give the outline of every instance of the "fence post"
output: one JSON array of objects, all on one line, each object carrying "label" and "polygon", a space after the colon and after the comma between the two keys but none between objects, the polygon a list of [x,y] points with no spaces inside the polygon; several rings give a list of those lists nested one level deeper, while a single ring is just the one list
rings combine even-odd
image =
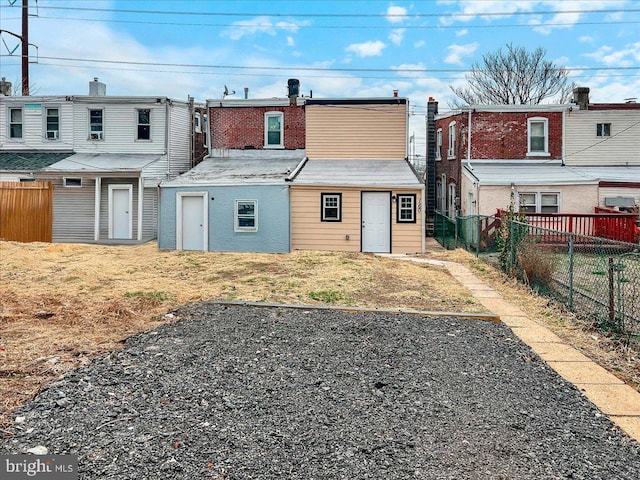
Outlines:
[{"label": "fence post", "polygon": [[614,268],[613,257],[608,257],[609,263],[608,273],[609,287],[609,320],[612,325],[615,318],[615,308],[614,285]]},{"label": "fence post", "polygon": [[512,217],[509,220],[510,224],[509,228],[510,228],[510,256],[509,258],[510,262],[509,266],[509,270],[513,270],[515,263],[515,239],[514,241],[515,233],[515,223]]},{"label": "fence post", "polygon": [[477,228],[476,249],[476,256],[479,257],[482,228],[482,218],[479,216],[476,217],[477,221]]},{"label": "fence post", "polygon": [[457,215],[454,219],[454,249],[458,247],[458,222],[459,217]]},{"label": "fence post", "polygon": [[569,309],[573,311],[573,288],[574,266],[574,234],[570,232],[569,239]]}]

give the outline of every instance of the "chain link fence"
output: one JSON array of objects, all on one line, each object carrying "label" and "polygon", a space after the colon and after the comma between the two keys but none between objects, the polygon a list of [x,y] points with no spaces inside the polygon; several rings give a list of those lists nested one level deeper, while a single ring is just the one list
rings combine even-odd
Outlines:
[{"label": "chain link fence", "polygon": [[471,216],[452,219],[437,213],[434,228],[436,238],[446,249],[464,248],[485,258],[491,263],[496,264],[506,273],[528,284],[540,293],[560,301],[581,318],[606,332],[623,336],[629,341],[640,344],[640,245],[539,227],[520,220],[503,220],[493,217]]}]

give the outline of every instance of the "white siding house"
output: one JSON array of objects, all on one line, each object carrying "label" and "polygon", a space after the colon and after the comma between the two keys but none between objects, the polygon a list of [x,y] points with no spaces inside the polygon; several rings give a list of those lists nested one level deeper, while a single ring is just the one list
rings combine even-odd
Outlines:
[{"label": "white siding house", "polygon": [[[158,185],[161,181],[174,178],[192,168],[193,153],[192,103],[154,96],[132,97],[106,95],[106,86],[96,79],[89,84],[90,95],[43,97],[0,97],[0,175],[15,180],[35,179],[54,182],[53,241],[66,242],[135,243],[151,240],[157,237]],[[30,154],[31,162],[22,166],[16,163],[16,153]],[[3,162],[20,175],[3,170]],[[51,156],[64,151],[69,155]]]}]

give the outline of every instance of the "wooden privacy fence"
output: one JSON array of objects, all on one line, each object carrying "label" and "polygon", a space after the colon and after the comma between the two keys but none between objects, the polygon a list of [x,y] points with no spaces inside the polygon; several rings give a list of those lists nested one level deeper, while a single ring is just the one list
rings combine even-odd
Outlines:
[{"label": "wooden privacy fence", "polygon": [[22,242],[52,242],[53,193],[53,187],[51,182],[0,182],[0,239]]}]

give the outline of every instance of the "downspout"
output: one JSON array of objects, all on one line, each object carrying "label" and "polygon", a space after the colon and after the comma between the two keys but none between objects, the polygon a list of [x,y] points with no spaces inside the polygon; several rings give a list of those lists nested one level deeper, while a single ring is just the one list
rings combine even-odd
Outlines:
[{"label": "downspout", "polygon": [[406,115],[405,148],[405,159],[410,159],[409,143],[410,117],[409,99],[406,99]]},{"label": "downspout", "polygon": [[140,241],[142,240],[143,216],[144,185],[143,182],[142,171],[139,178],[138,176],[138,213],[137,240]]},{"label": "downspout", "polygon": [[171,172],[170,166],[171,162],[169,137],[170,133],[170,106],[168,100],[169,99],[165,99],[165,109],[166,113],[165,124],[165,153],[167,157],[167,166],[166,175],[167,179],[170,178]]},{"label": "downspout", "polygon": [[425,253],[426,249],[426,215],[427,211],[426,198],[426,188],[423,187],[421,191],[422,203],[422,207],[421,230],[421,253]]},{"label": "downspout", "polygon": [[[190,168],[194,168],[195,150],[196,141],[195,132],[195,121],[194,102],[194,98],[189,95],[188,98],[189,111],[190,123]],[[201,129],[202,131],[202,124],[200,124]]]},{"label": "downspout", "polygon": [[472,128],[471,124],[472,120],[472,111],[470,107],[468,115],[468,135],[467,156],[467,160],[470,165],[471,157],[471,148]]},{"label": "downspout", "polygon": [[94,231],[94,241],[99,241],[100,223],[100,216],[101,184],[101,177],[97,176],[95,180],[95,184],[94,186],[95,190],[94,195],[95,193],[95,202]]},{"label": "downspout", "polygon": [[561,166],[565,166],[565,147],[566,139],[565,137],[566,133],[565,129],[566,117],[566,109],[562,109],[562,153]]}]

